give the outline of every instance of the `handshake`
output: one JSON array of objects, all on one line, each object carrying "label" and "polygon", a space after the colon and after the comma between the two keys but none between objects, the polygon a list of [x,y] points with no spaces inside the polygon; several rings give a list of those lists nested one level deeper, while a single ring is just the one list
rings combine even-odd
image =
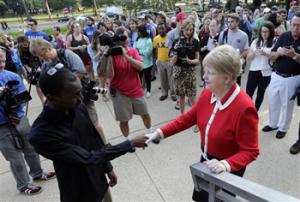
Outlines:
[{"label": "handshake", "polygon": [[163,137],[163,135],[159,133],[156,129],[156,131],[144,135],[140,135],[136,137],[135,137],[130,140],[133,147],[140,147],[144,148],[145,147],[149,144],[147,143],[154,142],[152,143],[158,144]]}]

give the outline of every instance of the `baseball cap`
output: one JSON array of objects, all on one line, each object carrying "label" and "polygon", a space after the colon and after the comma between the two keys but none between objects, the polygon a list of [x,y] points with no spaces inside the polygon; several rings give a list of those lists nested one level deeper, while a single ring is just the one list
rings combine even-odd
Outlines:
[{"label": "baseball cap", "polygon": [[177,22],[181,22],[185,20],[187,17],[185,13],[183,12],[181,12],[176,15],[176,20]]}]

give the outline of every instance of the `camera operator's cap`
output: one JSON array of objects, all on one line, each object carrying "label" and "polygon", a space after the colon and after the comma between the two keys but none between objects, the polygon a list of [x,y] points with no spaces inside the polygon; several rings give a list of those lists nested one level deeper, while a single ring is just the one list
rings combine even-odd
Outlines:
[{"label": "camera operator's cap", "polygon": [[176,15],[176,20],[177,22],[181,22],[185,20],[187,17],[187,15],[183,12],[181,12]]},{"label": "camera operator's cap", "polygon": [[270,13],[271,11],[271,9],[269,8],[265,8],[263,11],[263,13]]}]

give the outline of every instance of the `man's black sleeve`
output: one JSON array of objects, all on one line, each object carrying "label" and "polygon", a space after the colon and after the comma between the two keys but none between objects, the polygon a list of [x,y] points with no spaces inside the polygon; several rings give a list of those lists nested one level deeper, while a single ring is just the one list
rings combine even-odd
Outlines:
[{"label": "man's black sleeve", "polygon": [[[64,139],[64,138],[54,132],[50,133],[39,131],[34,136],[30,136],[29,139],[30,142],[38,153],[45,157],[54,161],[64,161],[71,164],[83,165],[93,165],[91,164],[97,165],[105,163],[105,164],[109,161],[122,155],[126,153],[132,149],[132,146],[129,140],[123,142],[114,146],[110,145],[103,146],[102,148],[89,151],[80,146],[68,143]],[[109,164],[105,166],[107,172],[111,171],[111,168]]]}]

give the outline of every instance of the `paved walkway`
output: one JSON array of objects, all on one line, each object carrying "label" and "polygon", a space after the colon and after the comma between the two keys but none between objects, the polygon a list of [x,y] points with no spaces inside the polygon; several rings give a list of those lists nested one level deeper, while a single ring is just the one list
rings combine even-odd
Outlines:
[{"label": "paved walkway", "polygon": [[[117,186],[111,189],[114,201],[191,201],[191,196],[193,184],[189,168],[190,165],[198,161],[200,155],[199,138],[198,134],[193,133],[192,129],[187,130],[162,142],[158,145],[150,145],[144,150],[137,150],[136,153],[129,153],[113,161],[114,168],[118,176],[118,182]],[[298,123],[300,116],[295,110],[294,117],[291,128],[284,139],[279,140],[275,138],[275,132],[266,133],[260,132],[260,144],[261,152],[259,158],[247,168],[245,178],[298,198],[300,198],[300,155],[289,155],[289,148],[295,141],[297,137]],[[15,182],[9,168],[8,164],[4,159],[0,154],[0,201],[59,201],[59,194],[56,179],[48,182],[38,183],[43,186],[43,192],[34,196],[26,196],[19,194],[15,188]],[[159,101],[160,93],[158,89],[158,81],[154,81],[153,86],[152,97],[147,100],[154,128],[157,128],[173,119],[179,115],[179,111],[174,109],[174,102],[169,98],[164,102]],[[113,144],[120,142],[124,140],[119,129],[118,124],[114,119],[113,110],[111,101],[105,103],[100,99],[96,104],[101,123],[104,129],[107,138]],[[41,110],[41,106],[33,88],[32,94],[34,98],[30,103],[29,117],[32,122]],[[139,117],[134,117],[130,124],[130,130],[132,136],[143,133],[144,129],[142,121]],[[260,118],[260,129],[268,123],[267,96],[259,114]],[[42,158],[42,166],[46,171],[53,170],[51,161]]]}]

